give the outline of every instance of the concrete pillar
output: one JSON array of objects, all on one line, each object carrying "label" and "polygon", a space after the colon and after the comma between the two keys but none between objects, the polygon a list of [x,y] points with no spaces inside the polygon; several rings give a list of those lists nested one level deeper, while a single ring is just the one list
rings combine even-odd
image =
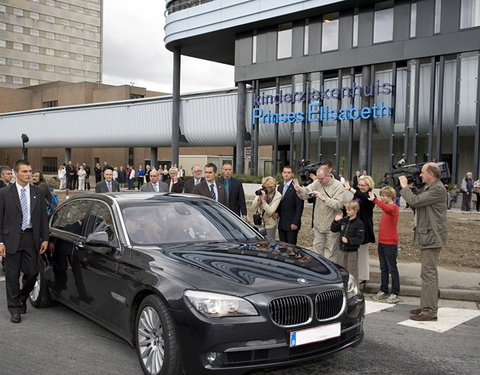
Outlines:
[{"label": "concrete pillar", "polygon": [[157,164],[158,160],[158,148],[156,147],[152,147],[150,150],[150,166],[156,168],[159,166]]},{"label": "concrete pillar", "polygon": [[[368,161],[368,132],[369,122],[372,119],[365,119],[361,118],[360,123],[359,153],[359,170],[362,171],[367,169]],[[366,86],[370,84],[371,77],[370,66],[362,66],[362,86]],[[370,97],[363,95],[361,98],[361,108],[368,107],[370,106]],[[372,171],[367,171],[370,173]]]},{"label": "concrete pillar", "polygon": [[171,163],[179,165],[179,149],[180,127],[180,88],[181,66],[181,53],[179,48],[174,49],[173,62],[173,74],[172,97],[172,135],[171,158]]},{"label": "concrete pillar", "polygon": [[67,164],[69,163],[67,162],[71,160],[71,148],[65,148],[64,155],[64,163]]},{"label": "concrete pillar", "polygon": [[244,157],[246,126],[245,122],[246,116],[246,82],[237,82],[238,89],[237,100],[237,133],[236,148],[235,169],[235,173],[240,174],[244,174],[245,164],[245,155]]}]

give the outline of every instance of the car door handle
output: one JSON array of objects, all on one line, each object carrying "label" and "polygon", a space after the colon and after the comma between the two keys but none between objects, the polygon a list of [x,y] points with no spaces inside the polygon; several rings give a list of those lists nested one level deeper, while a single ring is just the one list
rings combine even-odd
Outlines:
[{"label": "car door handle", "polygon": [[75,244],[76,247],[81,248],[85,248],[85,244],[83,242],[79,242]]}]

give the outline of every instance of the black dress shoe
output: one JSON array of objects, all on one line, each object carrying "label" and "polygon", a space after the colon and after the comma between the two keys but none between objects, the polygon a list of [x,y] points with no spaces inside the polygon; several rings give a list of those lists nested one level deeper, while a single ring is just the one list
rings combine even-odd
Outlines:
[{"label": "black dress shoe", "polygon": [[14,323],[20,323],[21,321],[21,315],[20,313],[16,313],[11,315],[11,322]]},{"label": "black dress shoe", "polygon": [[416,321],[436,321],[439,319],[435,316],[436,317],[432,316],[423,314],[418,314],[420,315],[414,315],[410,316],[410,319]]},{"label": "black dress shoe", "polygon": [[410,314],[415,315],[420,315],[422,313],[422,309],[419,308],[419,309],[410,310]]},{"label": "black dress shoe", "polygon": [[21,314],[25,314],[27,310],[27,305],[26,300],[24,303],[23,301],[22,307]]}]

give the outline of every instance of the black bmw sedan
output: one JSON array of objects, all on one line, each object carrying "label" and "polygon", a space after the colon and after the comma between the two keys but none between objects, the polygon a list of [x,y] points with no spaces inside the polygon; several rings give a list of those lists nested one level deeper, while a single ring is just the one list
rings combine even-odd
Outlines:
[{"label": "black bmw sedan", "polygon": [[66,305],[125,339],[135,348],[144,374],[241,374],[253,369],[286,365],[326,355],[357,344],[362,340],[365,303],[353,277],[344,269],[313,252],[281,242],[268,241],[255,229],[222,205],[207,198],[183,195],[146,193],[110,193],[74,197],[58,207],[50,219],[51,236],[50,251],[43,255],[37,283],[30,296],[31,305],[39,308],[48,306],[54,300]]}]

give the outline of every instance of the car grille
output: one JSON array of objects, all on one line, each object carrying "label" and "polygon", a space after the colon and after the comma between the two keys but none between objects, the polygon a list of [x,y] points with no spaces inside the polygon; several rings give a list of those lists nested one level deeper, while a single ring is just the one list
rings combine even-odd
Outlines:
[{"label": "car grille", "polygon": [[269,304],[269,311],[271,319],[278,325],[283,326],[292,326],[302,324],[307,322],[311,319],[312,313],[312,307],[310,298],[306,296],[291,296],[274,299]]},{"label": "car grille", "polygon": [[315,302],[316,318],[319,320],[325,320],[333,318],[340,314],[344,305],[345,300],[343,290],[330,290],[322,292],[316,295]]}]

